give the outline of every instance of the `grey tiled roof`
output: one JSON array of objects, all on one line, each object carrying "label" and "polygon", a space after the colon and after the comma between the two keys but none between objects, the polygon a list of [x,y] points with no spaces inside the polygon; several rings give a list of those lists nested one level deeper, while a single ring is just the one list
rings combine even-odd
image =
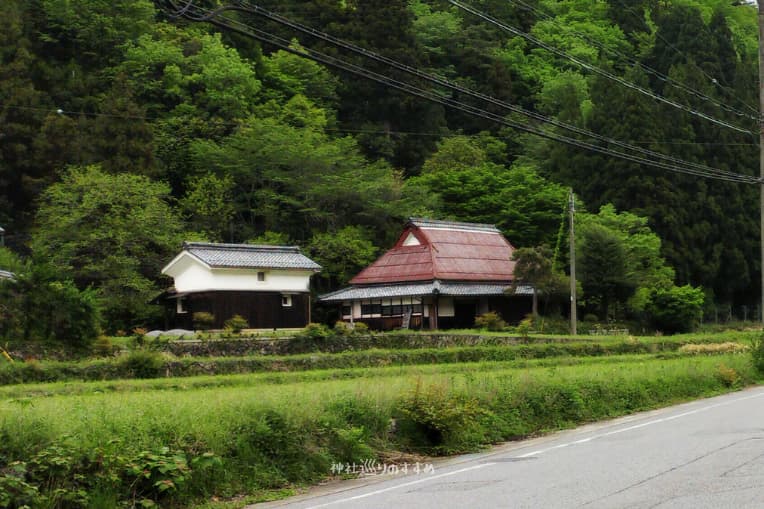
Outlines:
[{"label": "grey tiled roof", "polygon": [[[398,297],[432,295],[437,290],[438,295],[449,296],[479,296],[504,295],[509,288],[509,285],[492,283],[467,283],[434,281],[426,282],[368,286],[364,287],[356,286],[343,289],[320,296],[319,300],[327,302]],[[515,290],[514,295],[532,295],[532,287],[521,285]]]},{"label": "grey tiled roof", "polygon": [[183,249],[198,258],[211,267],[224,268],[259,268],[321,270],[321,266],[301,253],[298,247],[284,246],[274,246],[235,244],[223,244],[192,242],[186,242]]},{"label": "grey tiled roof", "polygon": [[420,228],[443,228],[470,231],[475,231],[495,233],[500,233],[496,226],[491,224],[470,223],[451,221],[433,220],[429,219],[413,217],[409,219],[410,223]]},{"label": "grey tiled roof", "polygon": [[0,270],[0,279],[15,279],[15,275],[11,272],[3,270]]}]

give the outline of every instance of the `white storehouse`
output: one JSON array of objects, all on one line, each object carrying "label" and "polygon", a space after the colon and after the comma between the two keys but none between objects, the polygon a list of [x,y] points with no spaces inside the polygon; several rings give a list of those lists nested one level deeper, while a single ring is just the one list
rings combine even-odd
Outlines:
[{"label": "white storehouse", "polygon": [[306,326],[310,321],[310,277],[322,269],[319,265],[302,254],[298,247],[187,242],[180,253],[162,269],[162,273],[173,278],[174,286],[154,302],[164,301],[168,308],[168,317],[172,327],[193,328],[193,313],[202,311],[210,313],[214,316],[213,328],[221,328],[226,320],[235,315],[240,315],[246,319],[251,329],[297,328]]}]

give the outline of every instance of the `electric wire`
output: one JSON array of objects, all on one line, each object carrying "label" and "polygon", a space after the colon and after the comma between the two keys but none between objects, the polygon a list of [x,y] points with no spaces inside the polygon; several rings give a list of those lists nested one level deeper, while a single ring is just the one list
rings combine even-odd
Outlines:
[{"label": "electric wire", "polygon": [[194,6],[195,14],[186,13],[185,17],[197,21],[207,21],[221,28],[235,31],[297,55],[305,57],[436,103],[456,109],[506,126],[601,154],[670,171],[732,182],[753,183],[762,183],[761,178],[718,170],[684,167],[645,158],[603,147],[531,126],[522,124],[493,113],[395,79],[372,71],[318,51],[307,48],[296,48],[291,45],[290,41],[221,15],[228,10],[236,10],[235,6],[220,7],[214,11]]},{"label": "electric wire", "polygon": [[[537,14],[557,27],[570,33],[596,47],[612,55],[623,59],[630,64],[638,67],[646,73],[654,76],[659,80],[668,84],[682,91],[712,104],[727,112],[743,117],[758,121],[759,117],[757,110],[738,99],[744,106],[751,110],[751,113],[747,113],[722,102],[686,84],[676,80],[665,74],[616,49],[611,47],[584,33],[570,28],[559,21],[553,16],[532,5],[520,0],[508,0],[521,8]],[[718,81],[706,75],[710,80],[718,86]]]},{"label": "electric wire", "polygon": [[457,0],[448,0],[451,4],[484,20],[496,26],[505,31],[521,37],[546,50],[560,57],[570,60],[583,68],[650,97],[656,100],[718,125],[743,133],[758,136],[758,132],[750,130],[700,112],[686,105],[679,103],[647,89],[641,86],[623,79],[616,75],[571,55],[515,27],[506,24],[476,9]]},{"label": "electric wire", "polygon": [[315,29],[306,26],[244,0],[236,0],[240,7],[230,6],[225,10],[241,10],[262,16],[299,31],[349,50],[368,58],[372,59],[444,87],[485,101],[538,121],[550,124],[560,128],[635,152],[650,157],[654,157],[703,170],[721,172],[723,171],[701,164],[688,162],[681,159],[658,152],[631,145],[625,142],[601,135],[568,123],[527,110],[519,106],[510,104],[495,98],[458,85],[439,76],[431,74],[401,63]]},{"label": "electric wire", "polygon": [[[757,115],[757,121],[759,117],[759,110],[748,103],[737,95],[734,91],[723,85],[715,78],[698,66],[698,70],[712,83],[718,88],[732,98],[736,100],[745,106]],[[634,9],[626,4],[621,0],[615,0],[636,19],[640,21],[649,31],[653,30],[644,18],[645,17],[639,15]],[[662,36],[659,31],[655,30],[656,37],[665,43],[665,44],[687,60],[690,60],[685,53],[675,45]]]}]

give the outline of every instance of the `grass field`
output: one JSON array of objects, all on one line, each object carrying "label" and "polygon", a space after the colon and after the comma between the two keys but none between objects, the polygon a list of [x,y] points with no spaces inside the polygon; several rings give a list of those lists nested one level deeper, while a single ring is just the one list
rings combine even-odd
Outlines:
[{"label": "grass field", "polygon": [[[205,503],[212,496],[228,499],[242,495],[269,497],[327,477],[333,464],[386,458],[401,451],[412,454],[448,454],[474,450],[489,444],[731,390],[756,382],[759,376],[746,353],[725,353],[730,347],[677,349],[688,342],[663,337],[625,341],[647,345],[673,345],[618,354],[625,338],[604,340],[598,353],[570,355],[570,343],[545,345],[542,358],[511,354],[522,346],[478,347],[491,353],[488,358],[466,363],[448,354],[419,350],[412,362],[370,367],[345,367],[379,351],[334,354],[338,368],[310,370],[303,357],[277,359],[283,364],[298,366],[293,371],[135,380],[78,381],[0,386],[0,507],[4,507],[2,495],[15,497],[10,507],[114,507],[156,503],[164,507],[187,507]],[[714,345],[745,337],[722,335],[701,343]]]}]

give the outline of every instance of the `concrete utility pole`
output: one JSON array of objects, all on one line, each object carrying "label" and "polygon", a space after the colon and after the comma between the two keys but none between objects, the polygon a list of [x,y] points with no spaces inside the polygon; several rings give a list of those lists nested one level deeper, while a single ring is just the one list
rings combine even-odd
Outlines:
[{"label": "concrete utility pole", "polygon": [[[572,187],[569,192],[569,208],[570,230],[569,240],[570,244],[570,278],[571,306],[570,310],[571,330],[572,335],[577,335],[577,308],[576,285],[576,264],[575,241],[575,226],[574,222],[575,210],[575,200]],[[764,0],[758,0],[763,2]]]},{"label": "concrete utility pole", "polygon": [[[764,0],[757,0],[758,6],[759,46],[759,121],[760,177],[764,178]],[[761,317],[762,324],[764,324],[764,184],[760,184],[760,258],[762,310]]]}]

